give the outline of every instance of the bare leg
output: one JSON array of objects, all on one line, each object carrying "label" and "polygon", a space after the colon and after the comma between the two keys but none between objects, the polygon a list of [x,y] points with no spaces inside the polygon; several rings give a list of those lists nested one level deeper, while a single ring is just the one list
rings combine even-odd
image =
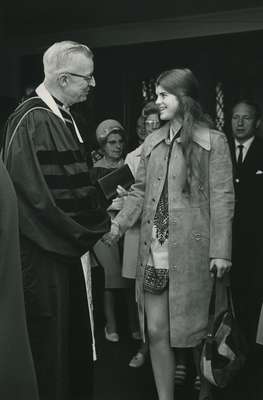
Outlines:
[{"label": "bare leg", "polygon": [[169,315],[168,294],[168,290],[163,293],[158,295],[154,295],[147,292],[145,294],[145,308],[147,321],[150,353],[152,364],[159,400],[174,400],[174,377],[175,365],[174,352],[170,346],[169,329]]},{"label": "bare leg", "polygon": [[104,293],[104,308],[106,323],[108,333],[112,333],[117,331],[116,318],[115,319],[114,300],[114,296],[113,292],[109,290],[105,290]]}]

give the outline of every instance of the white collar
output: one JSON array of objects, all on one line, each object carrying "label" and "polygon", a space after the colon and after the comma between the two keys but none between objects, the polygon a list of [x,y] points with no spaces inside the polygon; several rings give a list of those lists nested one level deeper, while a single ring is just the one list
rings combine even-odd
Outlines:
[{"label": "white collar", "polygon": [[[57,104],[52,96],[47,89],[43,81],[37,88],[36,91],[37,95],[42,99],[53,112],[56,115],[64,121],[65,125],[66,123],[61,113]],[[69,111],[67,111],[71,116],[77,136],[80,142],[83,143],[83,140],[81,136],[77,126],[72,116]]]},{"label": "white collar", "polygon": [[54,99],[45,86],[43,81],[38,87],[37,86],[36,92],[38,96],[42,99],[53,112],[56,115],[60,118],[65,122],[63,117],[59,109],[57,104]]},{"label": "white collar", "polygon": [[245,149],[248,149],[252,143],[255,137],[256,136],[253,136],[251,137],[244,142],[242,143],[238,142],[235,138],[235,145],[236,149],[239,145],[243,145]]}]

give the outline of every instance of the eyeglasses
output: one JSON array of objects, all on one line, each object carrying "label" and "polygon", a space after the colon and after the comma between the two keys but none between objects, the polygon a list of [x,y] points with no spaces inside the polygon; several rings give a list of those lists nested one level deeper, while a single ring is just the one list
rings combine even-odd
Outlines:
[{"label": "eyeglasses", "polygon": [[147,125],[154,126],[159,126],[160,124],[160,122],[155,120],[148,120],[144,123]]},{"label": "eyeglasses", "polygon": [[68,74],[72,76],[83,78],[88,84],[92,81],[93,78],[94,80],[94,76],[92,75],[83,75],[69,72],[65,72]]}]

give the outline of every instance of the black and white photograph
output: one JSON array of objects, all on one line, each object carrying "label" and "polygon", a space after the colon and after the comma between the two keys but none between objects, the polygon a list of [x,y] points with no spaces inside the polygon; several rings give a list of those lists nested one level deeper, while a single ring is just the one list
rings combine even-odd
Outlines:
[{"label": "black and white photograph", "polygon": [[0,400],[263,400],[263,151],[263,0],[163,0],[78,0],[10,1],[2,0],[0,7],[0,274]]}]

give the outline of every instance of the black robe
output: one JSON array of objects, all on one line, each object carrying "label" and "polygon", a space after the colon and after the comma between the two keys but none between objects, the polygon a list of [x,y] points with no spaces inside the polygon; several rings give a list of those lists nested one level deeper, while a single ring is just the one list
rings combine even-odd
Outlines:
[{"label": "black robe", "polygon": [[4,142],[4,159],[15,187],[18,199],[22,262],[27,318],[31,344],[37,375],[41,399],[58,400],[66,400],[70,394],[74,400],[85,395],[88,399],[92,390],[92,357],[90,328],[85,286],[79,257],[92,248],[95,243],[109,229],[109,218],[106,212],[98,206],[97,191],[90,181],[84,147],[63,121],[38,97],[34,97],[21,104],[8,121]]},{"label": "black robe", "polygon": [[0,399],[11,400],[37,400],[38,396],[36,380],[27,332],[22,285],[22,280],[20,256],[19,244],[18,221],[17,203],[14,189],[6,170],[0,159],[0,182],[1,186],[0,205],[0,247],[1,251],[0,264],[0,365]]}]

